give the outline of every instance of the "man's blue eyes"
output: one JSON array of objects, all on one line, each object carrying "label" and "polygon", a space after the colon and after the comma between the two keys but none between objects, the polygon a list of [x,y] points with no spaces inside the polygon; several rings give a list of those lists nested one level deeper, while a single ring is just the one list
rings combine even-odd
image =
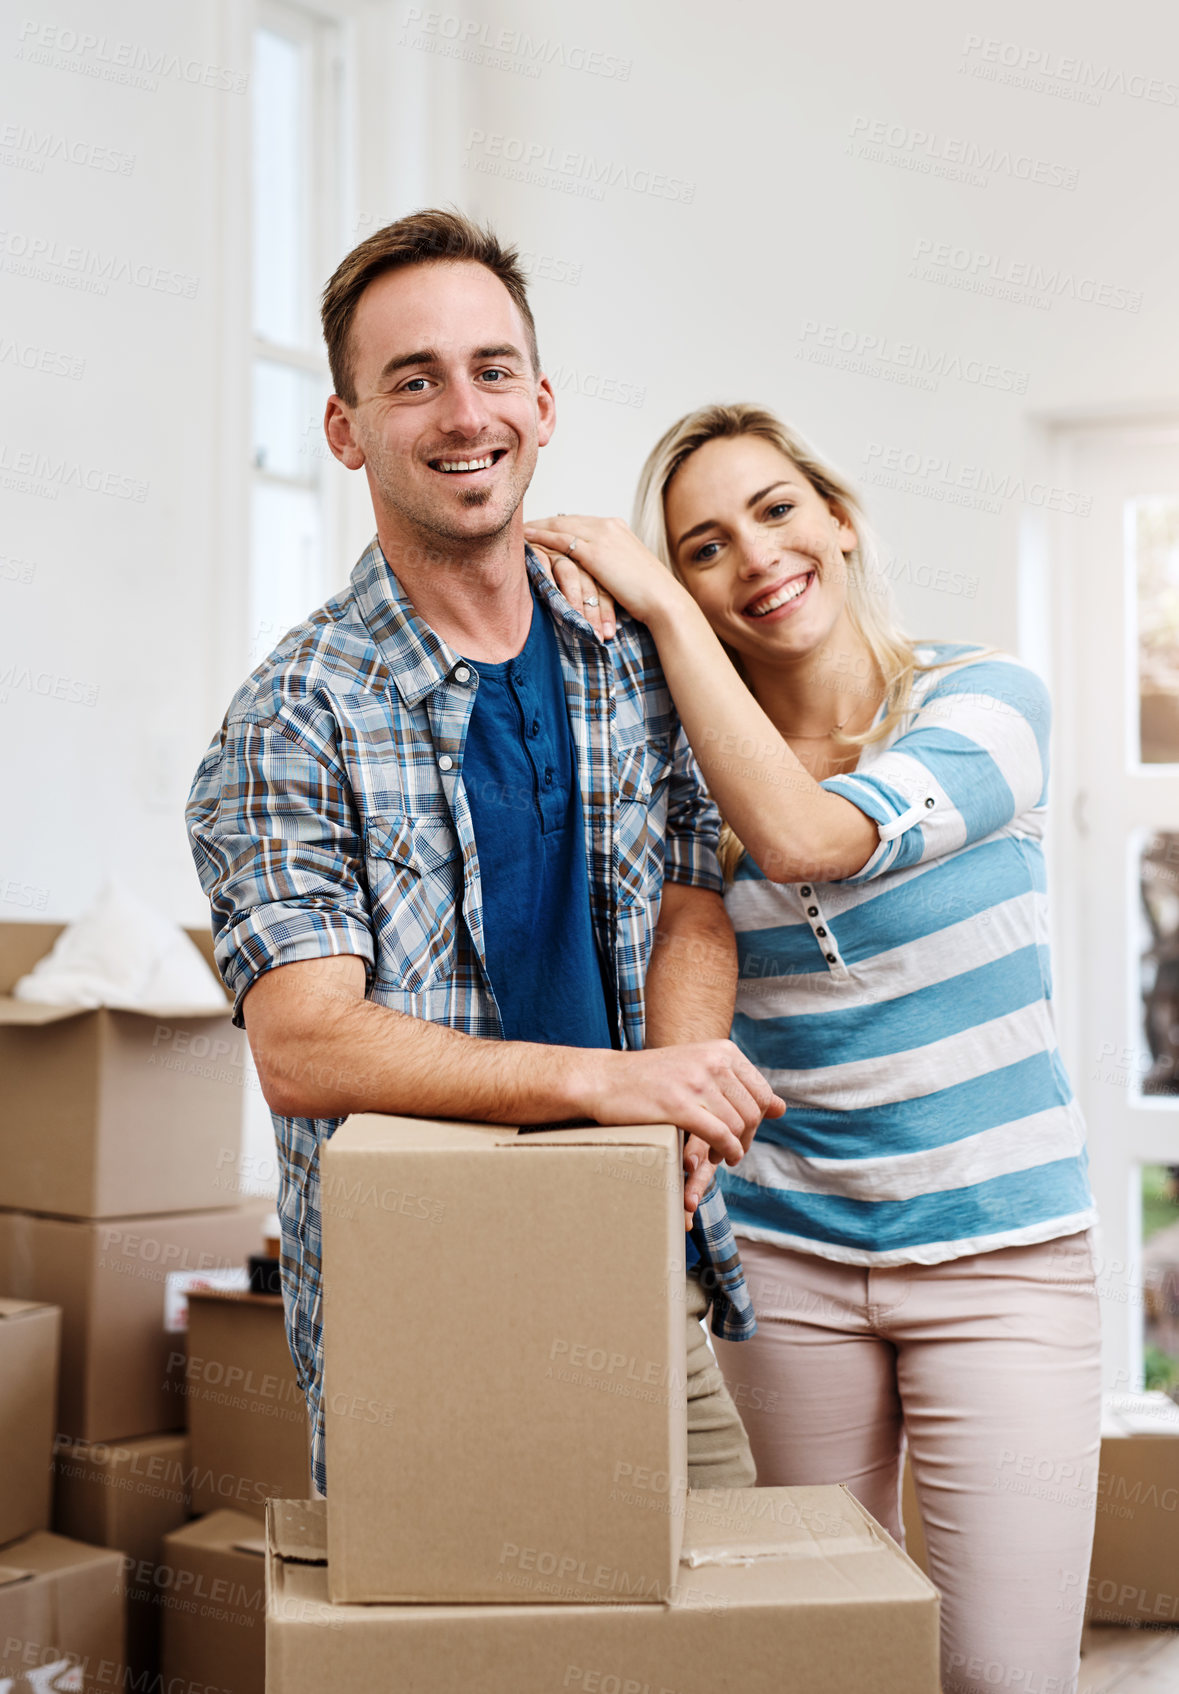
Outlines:
[{"label": "man's blue eyes", "polygon": [[[485,370],[479,373],[480,378],[490,378],[495,380],[487,385],[496,385],[503,379],[509,377],[511,373],[504,369],[496,367]],[[423,377],[419,377],[406,380],[402,392],[423,392],[423,387],[418,385],[425,385],[430,379]]]}]

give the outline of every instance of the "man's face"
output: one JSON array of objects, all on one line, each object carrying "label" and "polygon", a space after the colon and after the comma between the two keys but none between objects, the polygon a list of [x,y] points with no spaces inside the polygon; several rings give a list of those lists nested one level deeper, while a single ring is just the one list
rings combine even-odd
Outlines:
[{"label": "man's face", "polygon": [[547,379],[533,372],[524,322],[503,283],[484,266],[469,262],[431,262],[386,273],[370,285],[360,299],[350,331],[357,403],[350,406],[333,396],[325,421],[330,446],[348,468],[365,467],[382,536],[428,536],[444,547],[489,541],[505,531],[517,514],[534,470],[538,449],[549,441],[555,423],[555,402]]}]

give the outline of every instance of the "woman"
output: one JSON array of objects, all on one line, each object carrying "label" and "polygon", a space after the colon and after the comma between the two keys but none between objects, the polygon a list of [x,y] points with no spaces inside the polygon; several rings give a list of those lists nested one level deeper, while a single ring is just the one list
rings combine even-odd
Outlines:
[{"label": "woman", "polygon": [[785,1119],[764,1123],[742,1166],[722,1177],[761,1327],[752,1342],[716,1346],[748,1428],[762,1486],[843,1481],[899,1540],[899,1469],[907,1436],[933,1577],[942,1593],[944,1694],[1006,1687],[1065,1694],[1074,1688],[1094,1513],[1100,1413],[1098,1321],[1082,1122],[1057,1049],[1051,1005],[1042,849],[1049,705],[1038,678],[1007,656],[947,643],[914,644],[895,628],[854,491],[770,414],[749,406],[715,407],[686,416],[658,442],[640,478],[635,536],[620,521],[563,516],[525,527],[528,539],[560,558],[562,589],[607,627],[614,613],[606,592],[649,627],[687,735],[727,824],[721,850],[741,966],[734,1037],[790,1105]]}]

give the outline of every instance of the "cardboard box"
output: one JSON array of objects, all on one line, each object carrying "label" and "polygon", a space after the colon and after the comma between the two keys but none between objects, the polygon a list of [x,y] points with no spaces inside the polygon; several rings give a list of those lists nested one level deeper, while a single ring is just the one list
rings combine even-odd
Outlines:
[{"label": "cardboard box", "polygon": [[184,1524],[189,1516],[190,1464],[185,1436],[165,1433],[117,1444],[90,1444],[59,1436],[54,1449],[54,1527],[57,1532],[97,1546],[118,1550],[122,1556],[124,1589],[128,1591],[126,1660],[131,1672],[131,1688],[147,1690],[159,1666],[160,1592],[151,1575],[163,1558],[163,1536]]},{"label": "cardboard box", "polygon": [[67,1689],[82,1694],[108,1694],[123,1687],[124,1610],[120,1584],[123,1563],[119,1554],[40,1532],[0,1550],[0,1689],[17,1694],[33,1694],[40,1690]]},{"label": "cardboard box", "polygon": [[1157,1625],[1179,1623],[1179,1408],[1163,1393],[1109,1395],[1104,1402],[1095,1539],[1085,1600],[1087,1621],[1099,1624]]},{"label": "cardboard box", "polygon": [[[256,1519],[233,1511],[218,1511],[168,1535],[164,1543],[164,1567],[167,1579],[163,1602],[163,1689],[213,1691],[217,1694],[263,1694],[265,1683],[265,1527]],[[329,1682],[320,1685],[317,1694],[346,1685]]]},{"label": "cardboard box", "polygon": [[329,1601],[322,1502],[275,1502],[269,1507],[267,1574],[267,1694],[320,1694],[327,1689],[396,1689],[408,1694],[554,1694],[565,1689],[586,1694],[778,1694],[788,1688],[811,1694],[938,1694],[938,1599],[932,1586],[842,1486],[786,1489],[714,1490],[688,1495],[684,1558],[668,1604],[554,1605],[539,1574],[529,1602],[516,1605],[420,1606],[337,1605]]},{"label": "cardboard box", "polygon": [[224,1211],[86,1222],[50,1219],[19,1212],[0,1212],[0,1286],[19,1298],[52,1302],[62,1309],[62,1341],[57,1430],[87,1441],[112,1441],[184,1427],[184,1336],[165,1330],[166,1278],[169,1272],[242,1265],[259,1238],[269,1202]]},{"label": "cardboard box", "polygon": [[189,1432],[193,1462],[193,1512],[202,1513],[228,1506],[263,1518],[269,1497],[306,1497],[313,1492],[310,1464],[310,1431],[305,1397],[298,1384],[286,1336],[282,1297],[210,1291],[189,1296],[186,1386]]},{"label": "cardboard box", "polygon": [[[200,1012],[161,1005],[148,1010],[78,1009],[13,1000],[10,989],[53,944],[63,926],[0,923],[0,1070],[6,1081],[0,1100],[0,1206],[78,1218],[138,1215],[223,1207],[236,1182],[243,1116],[245,1036],[232,1028],[228,1010]],[[189,933],[211,961],[211,937],[196,931]]]},{"label": "cardboard box", "polygon": [[499,1601],[522,1597],[503,1587],[502,1553],[510,1544],[557,1552],[569,1574],[567,1599],[609,1600],[583,1572],[604,1564],[629,1571],[638,1591],[656,1600],[675,1582],[686,1474],[684,1250],[678,1134],[668,1126],[578,1129],[522,1135],[509,1128],[362,1115],[343,1125],[322,1151],[326,1453],[332,1600]]},{"label": "cardboard box", "polygon": [[58,1307],[0,1297],[0,1537],[0,1545],[49,1526],[52,1477],[52,1453],[57,1394],[61,1315]]}]

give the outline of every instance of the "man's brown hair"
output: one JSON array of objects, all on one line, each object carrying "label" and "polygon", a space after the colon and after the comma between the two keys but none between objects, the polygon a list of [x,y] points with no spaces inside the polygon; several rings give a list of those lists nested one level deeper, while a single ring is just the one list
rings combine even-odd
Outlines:
[{"label": "man's brown hair", "polygon": [[526,282],[516,249],[502,245],[489,227],[481,227],[455,210],[423,209],[400,219],[368,236],[344,258],[327,284],[322,297],[321,319],[335,393],[348,405],[357,403],[350,345],[351,325],[362,294],[375,279],[386,272],[418,264],[447,261],[467,261],[483,265],[502,281],[524,320],[534,372],[540,370],[535,325],[526,294]]}]

